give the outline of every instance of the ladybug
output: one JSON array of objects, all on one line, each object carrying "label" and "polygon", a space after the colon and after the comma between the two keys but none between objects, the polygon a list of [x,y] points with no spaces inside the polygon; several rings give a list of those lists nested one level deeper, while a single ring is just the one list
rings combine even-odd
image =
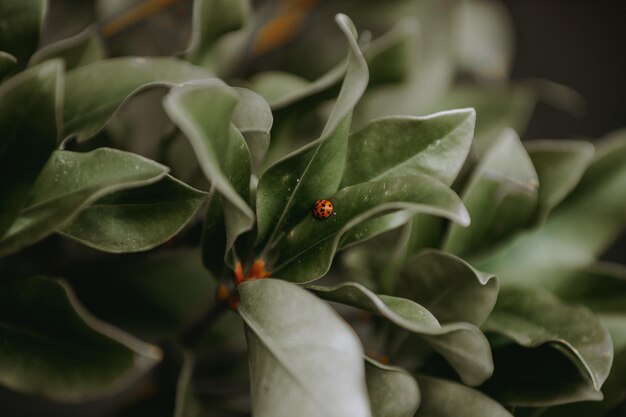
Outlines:
[{"label": "ladybug", "polygon": [[324,220],[328,218],[333,212],[333,205],[331,201],[323,199],[321,200],[317,200],[313,206],[312,211],[313,217],[319,220]]}]

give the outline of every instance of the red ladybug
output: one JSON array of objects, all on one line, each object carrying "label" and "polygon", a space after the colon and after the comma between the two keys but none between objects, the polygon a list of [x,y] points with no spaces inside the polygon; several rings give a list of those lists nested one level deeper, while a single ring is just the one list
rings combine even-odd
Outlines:
[{"label": "red ladybug", "polygon": [[323,199],[324,200],[317,200],[313,206],[312,211],[313,217],[319,220],[324,220],[328,218],[333,212],[333,205],[331,201]]}]

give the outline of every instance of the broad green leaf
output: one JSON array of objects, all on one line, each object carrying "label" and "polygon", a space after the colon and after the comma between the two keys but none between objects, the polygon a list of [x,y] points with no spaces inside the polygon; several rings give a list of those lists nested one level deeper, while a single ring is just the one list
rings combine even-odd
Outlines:
[{"label": "broad green leaf", "polygon": [[[422,174],[394,177],[347,187],[336,193],[332,198],[334,209],[333,216],[323,221],[317,220],[307,211],[307,217],[289,232],[284,240],[276,246],[277,260],[273,260],[273,253],[267,258],[272,261],[272,276],[284,277],[297,282],[308,282],[323,276],[329,268],[343,234],[354,226],[377,215],[383,214],[393,210],[403,210],[415,213],[421,212],[445,217],[466,226],[469,222],[468,215],[459,198],[454,192],[438,180]],[[356,234],[353,238],[360,239]]]},{"label": "broad green leaf", "polygon": [[455,382],[422,376],[418,376],[417,380],[422,394],[422,401],[420,407],[414,417],[457,417],[461,414],[465,417],[513,417],[502,405],[477,390],[467,387]]},{"label": "broad green leaf", "polygon": [[5,281],[0,284],[0,353],[4,359],[0,367],[0,383],[16,391],[38,395],[59,401],[80,401],[95,397],[109,395],[124,388],[150,369],[160,358],[160,350],[154,346],[146,344],[92,317],[77,301],[71,289],[62,281],[41,277],[29,277]]},{"label": "broad green leaf", "polygon": [[410,229],[405,248],[405,258],[409,259],[414,256],[419,254],[422,250],[429,248],[437,248],[441,247],[447,225],[445,219],[423,214],[418,214],[413,217],[410,224],[406,226]]},{"label": "broad green leaf", "polygon": [[228,33],[241,29],[244,23],[250,7],[248,0],[195,0],[193,10],[193,23],[191,39],[187,55],[192,62],[199,64],[206,64],[207,55],[211,50],[218,38]]},{"label": "broad green leaf", "polygon": [[568,140],[539,140],[526,143],[526,148],[537,173],[539,184],[538,195],[537,220],[540,224],[546,219],[548,215],[574,188],[580,180],[592,159],[594,154],[594,146],[588,142]]},{"label": "broad green leaf", "polygon": [[567,353],[548,344],[544,344],[533,348],[526,348],[513,343],[504,346],[494,347],[493,352],[495,370],[493,376],[481,388],[487,393],[501,403],[516,407],[543,407],[585,401],[600,401],[603,397],[602,393],[594,388],[588,377],[575,365]]},{"label": "broad green leaf", "polygon": [[0,50],[10,54],[16,58],[18,67],[25,68],[29,58],[36,49],[39,43],[41,30],[48,3],[46,0],[22,0],[18,1],[10,0],[2,0],[0,3]]},{"label": "broad green leaf", "polygon": [[[238,99],[235,91],[220,81],[216,81],[200,86],[193,86],[173,89],[164,101],[167,113],[189,139],[204,174],[223,199],[225,228],[227,235],[225,251],[229,253],[237,236],[251,229],[254,223],[254,213],[248,205],[251,170],[251,159],[249,150],[244,139],[230,121]],[[213,110],[207,113],[208,107]]]},{"label": "broad green leaf", "polygon": [[331,417],[371,416],[365,377],[363,350],[357,336],[330,306],[298,286],[281,280],[263,279],[243,283],[238,287],[241,299],[238,310],[245,323],[246,336],[248,344],[251,381],[252,412],[256,417],[327,416]]},{"label": "broad green leaf", "polygon": [[243,135],[250,149],[253,166],[258,167],[261,163],[269,147],[270,141],[270,132],[273,121],[271,110],[267,102],[258,94],[250,90],[242,88],[234,88],[240,98],[233,111],[232,118],[232,122]]},{"label": "broad green leaf", "polygon": [[308,286],[308,288],[324,299],[349,305],[353,307],[360,308],[382,316],[401,328],[415,334],[426,341],[439,353],[446,358],[464,382],[470,385],[479,385],[487,379],[493,371],[493,364],[489,345],[485,337],[478,328],[468,323],[453,323],[442,326],[432,314],[424,307],[408,299],[375,294],[362,285],[355,283],[345,283],[332,287]]},{"label": "broad green leaf", "polygon": [[366,64],[355,38],[356,30],[347,16],[340,14],[335,18],[349,42],[349,65],[341,91],[322,133],[320,138],[271,166],[260,179],[257,192],[258,242],[263,246],[272,241],[291,228],[307,215],[310,207],[316,199],[329,197],[337,191],[344,170],[349,129],[352,111],[367,86],[368,72]]},{"label": "broad green leaf", "polygon": [[206,199],[207,194],[191,187],[168,175],[156,183],[143,187],[126,190],[111,194],[93,203],[59,231],[65,236],[73,238],[81,243],[99,250],[113,253],[145,251],[164,243],[177,234],[191,219]]},{"label": "broad green leaf", "polygon": [[105,53],[102,41],[98,36],[94,28],[89,27],[76,35],[48,45],[38,50],[31,58],[29,62],[30,66],[55,58],[62,58],[65,62],[66,69],[69,70],[95,62],[104,58]]},{"label": "broad green leaf", "polygon": [[3,51],[0,51],[0,83],[3,78],[11,72],[17,63],[17,59],[12,55]]},{"label": "broad green leaf", "polygon": [[541,229],[518,237],[508,246],[488,257],[478,260],[474,263],[479,269],[491,271],[498,275],[503,284],[510,284],[551,288],[557,286],[576,270],[592,265],[600,254],[619,236],[626,224],[626,179],[626,131],[617,131],[604,140],[595,142],[596,152],[594,160],[576,188],[553,212]]},{"label": "broad green leaf", "polygon": [[366,380],[373,415],[379,417],[413,417],[419,406],[420,400],[420,393],[419,388],[414,378],[407,372],[401,368],[384,365],[374,361],[366,356],[365,360]]},{"label": "broad green leaf", "polygon": [[516,233],[519,229],[528,225],[536,209],[538,196],[538,179],[534,168],[518,136],[511,130],[505,130],[483,158],[462,194],[463,201],[469,212],[472,222],[469,228],[462,228],[457,225],[451,225],[443,248],[449,252],[462,255],[487,250]]},{"label": "broad green leaf", "polygon": [[110,265],[93,269],[90,274],[78,275],[72,279],[72,285],[80,301],[97,317],[142,338],[152,341],[171,338],[177,335],[208,309],[212,303],[215,287],[214,281],[202,266],[200,255],[198,250],[175,250],[154,254],[137,261],[119,265]]},{"label": "broad green leaf", "polygon": [[151,184],[163,178],[167,172],[167,168],[155,162],[136,155],[107,148],[100,148],[88,153],[79,153],[67,151],[55,151],[42,170],[31,191],[30,195],[18,217],[0,241],[0,254],[11,253],[33,243],[62,228],[72,220],[83,210],[106,195],[126,189]]},{"label": "broad green leaf", "polygon": [[491,312],[496,302],[499,286],[497,278],[493,275],[481,272],[476,270],[463,260],[447,253],[435,250],[426,250],[407,263],[397,281],[396,293],[417,302],[425,307],[442,323],[463,321],[478,325],[482,324]]},{"label": "broad green leaf", "polygon": [[611,335],[614,351],[614,359],[609,376],[602,387],[604,398],[601,402],[590,402],[574,404],[551,409],[543,415],[550,417],[562,416],[583,417],[594,415],[603,415],[615,408],[626,398],[626,302],[626,268],[617,264],[601,263],[569,277],[557,290],[559,296],[569,302],[581,303],[590,308],[596,313]]},{"label": "broad green leaf", "polygon": [[66,76],[65,91],[64,124],[66,135],[78,134],[79,140],[88,138],[98,133],[121,105],[131,96],[146,88],[160,86],[175,86],[212,77],[206,70],[172,58],[148,58],[122,57],[99,61],[68,71]]},{"label": "broad green leaf", "polygon": [[355,226],[346,232],[340,240],[338,250],[342,250],[346,248],[401,226],[410,221],[416,215],[411,211],[398,211],[392,213],[373,218],[365,221]]},{"label": "broad green leaf", "polygon": [[613,357],[613,348],[609,333],[596,316],[587,307],[566,304],[548,292],[539,289],[519,288],[503,288],[500,292],[495,308],[483,326],[484,331],[502,335],[527,348],[535,348],[542,345],[549,344],[571,360],[587,378],[592,389],[599,392],[609,373]]},{"label": "broad green leaf", "polygon": [[449,185],[453,182],[460,170],[468,154],[472,139],[476,112],[470,109],[464,109],[439,113],[424,117],[399,116],[383,118],[372,122],[362,129],[350,135],[346,165],[340,188],[360,183],[388,177],[418,173],[427,174]]},{"label": "broad green leaf", "polygon": [[62,65],[59,61],[53,61],[23,72],[0,86],[0,177],[4,179],[0,183],[0,237],[4,234],[17,216],[41,170],[56,146],[59,126],[58,122],[63,90]]}]

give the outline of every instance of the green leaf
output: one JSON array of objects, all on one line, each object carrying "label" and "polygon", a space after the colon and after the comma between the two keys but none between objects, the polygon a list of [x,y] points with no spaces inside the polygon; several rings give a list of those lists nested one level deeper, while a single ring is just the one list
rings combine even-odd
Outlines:
[{"label": "green leaf", "polygon": [[88,138],[98,133],[123,103],[131,96],[149,87],[181,85],[195,80],[206,79],[212,77],[206,70],[172,58],[140,58],[123,57],[99,61],[70,71],[66,74],[65,95],[64,122],[66,135],[77,134],[80,140]]},{"label": "green leaf", "polygon": [[594,264],[597,258],[620,234],[626,225],[626,180],[626,131],[619,131],[600,141],[596,141],[596,154],[594,160],[576,188],[552,213],[543,227],[536,231],[520,236],[509,245],[491,256],[478,260],[474,263],[478,268],[496,273],[504,283],[527,286],[541,286],[550,289],[556,287],[574,271]]},{"label": "green leaf", "polygon": [[250,81],[250,88],[261,96],[270,104],[272,108],[280,108],[281,103],[288,98],[296,97],[309,87],[312,83],[305,79],[292,73],[276,71],[266,71],[254,75]]},{"label": "green leaf", "polygon": [[29,62],[30,66],[55,58],[62,58],[65,62],[66,69],[71,70],[103,59],[105,55],[104,46],[96,31],[93,27],[89,27],[76,35],[45,46],[37,51],[31,58]]},{"label": "green leaf", "polygon": [[193,62],[199,64],[206,64],[207,55],[209,54],[217,39],[228,33],[241,29],[243,26],[249,11],[249,4],[248,0],[195,0],[193,10],[193,23],[191,39],[187,54],[189,59]]},{"label": "green leaf", "polygon": [[569,140],[537,140],[526,143],[526,148],[536,171],[539,180],[537,216],[537,223],[543,223],[549,214],[577,185],[594,156],[594,146],[588,142]]},{"label": "green leaf", "polygon": [[18,68],[25,68],[29,58],[36,49],[39,43],[40,34],[47,8],[47,1],[43,0],[23,0],[19,1],[3,0],[0,4],[0,50],[12,55],[17,59]]},{"label": "green leaf", "polygon": [[12,55],[6,52],[0,51],[0,83],[3,78],[11,72],[17,63],[17,59]]},{"label": "green leaf", "polygon": [[601,402],[587,402],[558,407],[551,409],[543,415],[549,417],[564,416],[583,417],[593,415],[603,415],[615,408],[626,398],[626,324],[626,269],[623,265],[604,263],[600,263],[569,277],[557,290],[558,296],[569,302],[583,304],[593,310],[610,332],[614,350],[614,358],[609,376],[602,387],[604,398]]},{"label": "green leaf", "polygon": [[133,382],[152,367],[160,358],[160,351],[154,346],[148,345],[92,317],[77,301],[71,290],[64,282],[41,277],[29,277],[2,282],[0,294],[0,353],[4,359],[0,367],[0,383],[16,391],[38,395],[58,401],[80,401],[117,392]]},{"label": "green leaf", "polygon": [[[250,153],[244,139],[231,122],[231,118],[237,102],[237,95],[234,90],[221,82],[216,81],[200,86],[192,86],[173,89],[164,100],[166,110],[172,120],[176,123],[189,139],[201,167],[206,177],[223,198],[225,228],[227,235],[225,251],[229,253],[237,236],[253,228],[255,216],[248,204],[250,190],[251,162]],[[207,114],[206,108],[212,108],[211,112]]]},{"label": "green leaf", "polygon": [[233,111],[232,118],[233,123],[244,137],[250,149],[253,166],[259,167],[270,145],[270,132],[273,122],[273,118],[271,110],[267,102],[258,94],[250,90],[242,88],[234,88],[240,98]]},{"label": "green leaf", "polygon": [[207,194],[191,187],[168,175],[158,182],[144,187],[121,191],[109,195],[93,203],[68,224],[60,230],[63,235],[77,240],[81,243],[99,250],[114,253],[146,251],[164,243],[177,234],[191,219],[206,199]]},{"label": "green leaf", "polygon": [[325,198],[335,193],[340,183],[345,164],[348,135],[352,111],[367,86],[368,75],[367,66],[355,39],[355,28],[347,16],[340,14],[335,18],[349,42],[349,66],[341,91],[320,138],[272,165],[260,179],[257,195],[258,242],[262,246],[273,240],[292,227],[308,214],[311,203],[320,198]]},{"label": "green leaf", "polygon": [[589,380],[563,351],[559,350],[548,344],[541,345],[534,348],[525,348],[516,344],[509,344],[504,346],[494,347],[493,353],[495,368],[493,376],[481,388],[488,394],[502,403],[515,407],[543,407],[585,401],[600,401],[603,397],[602,393],[596,390]]},{"label": "green leaf", "polygon": [[383,365],[372,360],[366,357],[365,367],[366,373],[366,379],[372,411],[373,415],[379,417],[413,417],[419,406],[420,400],[420,392],[416,381],[410,374],[401,368]]},{"label": "green leaf", "polygon": [[566,304],[548,292],[539,289],[519,288],[503,288],[500,292],[494,311],[483,325],[483,330],[505,336],[521,346],[532,348],[547,344],[555,348],[573,362],[586,377],[591,388],[598,392],[609,374],[613,356],[613,348],[609,333],[596,316],[586,307]]},{"label": "green leaf", "polygon": [[23,206],[34,183],[41,170],[56,146],[58,130],[61,126],[58,122],[63,90],[62,65],[59,61],[53,61],[25,71],[0,86],[0,177],[4,179],[0,184],[0,237],[4,234],[15,219]]},{"label": "green leaf", "polygon": [[413,18],[406,18],[400,21],[384,34],[367,45],[364,50],[364,54],[370,71],[370,86],[389,83],[399,83],[410,79],[412,69],[411,54],[415,46],[413,41],[416,37],[419,27],[417,20]]},{"label": "green leaf", "polygon": [[434,349],[448,360],[464,382],[470,385],[479,385],[487,379],[493,371],[493,364],[489,345],[485,337],[478,328],[468,323],[454,323],[441,326],[437,320],[427,309],[416,303],[407,299],[382,295],[377,295],[358,283],[345,283],[332,287],[308,286],[308,288],[321,297],[328,300],[345,304],[381,315],[396,325],[415,334],[429,343]]},{"label": "green leaf", "polygon": [[248,344],[251,381],[252,413],[258,417],[270,416],[277,417],[298,415],[303,417],[324,415],[337,417],[370,416],[362,349],[359,339],[353,331],[337,314],[331,307],[303,289],[284,281],[269,279],[244,282],[239,287],[240,298],[239,312],[245,323],[246,336]]},{"label": "green leaf", "polygon": [[507,80],[513,60],[514,42],[513,22],[507,7],[496,1],[482,1],[477,2],[461,2],[454,11],[455,25],[456,30],[454,31],[456,51],[461,69],[465,70],[478,76],[490,80]]},{"label": "green leaf", "polygon": [[67,151],[55,151],[41,172],[31,191],[30,196],[17,219],[0,241],[0,254],[11,253],[33,243],[62,228],[72,220],[83,210],[106,195],[126,189],[151,184],[163,178],[167,172],[167,168],[155,162],[136,155],[107,148],[100,148],[88,153],[79,153]]},{"label": "green leaf", "polygon": [[412,211],[399,211],[373,218],[365,221],[353,227],[344,234],[340,240],[338,250],[342,250],[346,248],[374,237],[388,231],[401,226],[405,224],[412,219],[415,215]]},{"label": "green leaf", "polygon": [[449,185],[454,181],[466,158],[470,148],[475,120],[475,112],[470,108],[439,113],[424,117],[397,116],[378,119],[357,132],[350,135],[346,166],[340,188],[360,183],[393,176],[421,173],[427,174]]},{"label": "green leaf", "polygon": [[454,382],[421,376],[417,378],[422,395],[422,401],[420,407],[414,417],[454,417],[458,416],[461,409],[463,417],[513,417],[510,413],[497,402],[476,390]]},{"label": "green leaf", "polygon": [[[394,210],[406,210],[414,213],[421,212],[442,216],[464,225],[469,223],[468,215],[457,195],[443,183],[426,175],[417,174],[410,176],[394,177],[347,187],[336,193],[332,198],[334,209],[333,216],[323,221],[317,220],[307,211],[307,217],[289,232],[286,238],[276,246],[277,258],[274,262],[271,254],[268,259],[272,261],[272,276],[284,277],[295,282],[308,282],[323,276],[329,268],[338,245],[343,234],[352,227],[378,214],[382,214]],[[354,235],[355,240],[361,238]]]},{"label": "green leaf", "polygon": [[492,311],[497,299],[499,287],[498,280],[494,275],[481,272],[476,270],[463,260],[447,253],[435,250],[426,250],[406,264],[398,281],[395,293],[411,299],[419,303],[429,310],[440,322],[445,323],[457,321],[464,321],[477,325],[482,324]]},{"label": "green leaf", "polygon": [[464,229],[456,225],[451,225],[444,246],[446,251],[462,255],[486,250],[514,234],[521,228],[527,226],[537,207],[538,179],[535,170],[518,136],[511,130],[505,130],[484,157],[474,173],[462,195],[472,220],[470,227]]},{"label": "green leaf", "polygon": [[173,338],[202,315],[210,306],[214,297],[215,285],[214,281],[202,266],[199,250],[173,250],[154,254],[137,261],[119,265],[107,265],[94,268],[89,275],[78,275],[72,279],[72,285],[82,303],[97,317],[142,338],[152,341]]}]

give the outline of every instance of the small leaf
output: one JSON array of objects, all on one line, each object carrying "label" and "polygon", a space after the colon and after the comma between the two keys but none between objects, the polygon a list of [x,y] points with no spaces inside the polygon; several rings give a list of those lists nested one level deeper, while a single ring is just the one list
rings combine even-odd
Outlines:
[{"label": "small leaf", "polygon": [[104,46],[93,27],[89,27],[76,35],[45,46],[37,51],[31,58],[29,62],[29,66],[35,65],[50,59],[57,58],[61,58],[65,61],[66,70],[71,70],[103,59],[105,55]]},{"label": "small leaf", "polygon": [[150,184],[159,180],[167,174],[167,168],[157,163],[136,155],[107,148],[100,148],[88,153],[78,153],[67,151],[55,151],[41,172],[20,215],[0,241],[0,254],[12,253],[45,237],[55,231],[61,229],[87,207],[106,195],[126,189]]},{"label": "small leaf", "polygon": [[107,265],[94,268],[90,275],[79,275],[71,280],[80,301],[96,316],[139,337],[152,341],[171,338],[177,335],[209,308],[214,296],[215,284],[202,265],[199,250],[177,250],[158,253],[124,265]]},{"label": "small leaf", "polygon": [[528,286],[541,286],[549,289],[557,286],[574,271],[594,264],[597,258],[620,234],[626,225],[626,181],[626,131],[619,131],[609,135],[606,139],[595,142],[596,152],[594,160],[576,188],[553,212],[541,229],[518,237],[508,246],[488,257],[478,260],[474,263],[478,268],[496,273],[503,283]]},{"label": "small leaf", "polygon": [[564,352],[546,344],[533,348],[525,348],[516,344],[509,344],[493,348],[495,370],[493,376],[481,388],[488,394],[502,403],[515,407],[544,407],[562,404],[575,403],[582,401],[600,401],[603,397],[602,393],[594,388],[588,377],[583,374],[580,370]]},{"label": "small leaf", "polygon": [[43,0],[29,0],[13,1],[9,0],[0,2],[0,50],[10,54],[17,59],[17,64],[18,68],[25,68],[29,58],[36,49],[39,43],[40,34],[47,7],[47,1]]},{"label": "small leaf", "polygon": [[299,94],[299,92],[305,90],[311,83],[305,79],[292,73],[276,71],[266,71],[254,75],[250,81],[250,88],[264,98],[273,108],[285,98]]},{"label": "small leaf", "polygon": [[484,331],[502,335],[527,348],[534,348],[548,343],[561,352],[580,369],[589,380],[591,388],[598,392],[608,375],[613,357],[613,349],[609,333],[594,314],[585,307],[565,304],[551,294],[543,290],[524,288],[503,288],[500,292],[494,311],[483,325]]},{"label": "small leaf", "polygon": [[239,312],[244,321],[249,350],[249,358],[251,381],[252,413],[257,417],[326,416],[333,417],[370,416],[363,360],[363,349],[355,333],[337,314],[330,306],[297,286],[280,280],[265,279],[245,282],[239,286],[240,297]]},{"label": "small leaf", "polygon": [[420,376],[417,378],[422,395],[422,403],[414,417],[457,417],[462,409],[463,417],[513,417],[508,411],[497,402],[476,390],[451,381]]},{"label": "small leaf", "polygon": [[[308,288],[324,299],[345,304],[381,315],[396,325],[415,334],[426,341],[439,353],[444,356],[459,374],[462,380],[469,385],[479,385],[487,379],[493,371],[493,364],[489,345],[485,337],[478,328],[468,323],[454,323],[441,326],[434,316],[426,309],[420,305],[408,299],[375,294],[362,285],[355,283],[345,283],[332,287],[308,286]],[[458,348],[463,345],[463,349]]]},{"label": "small leaf", "polygon": [[594,156],[594,146],[588,142],[568,140],[538,140],[526,143],[526,148],[537,173],[539,182],[538,197],[537,222],[542,223],[548,215],[577,185]]},{"label": "small leaf", "polygon": [[326,221],[319,221],[307,212],[307,217],[289,232],[287,236],[276,248],[278,259],[273,263],[272,276],[287,277],[298,282],[308,282],[323,276],[329,268],[342,235],[352,227],[376,215],[394,210],[406,210],[414,213],[421,212],[442,216],[464,225],[469,223],[467,213],[456,194],[442,183],[428,176],[419,174],[410,176],[394,177],[344,188],[331,197],[335,213]]},{"label": "small leaf", "polygon": [[427,174],[449,185],[453,182],[460,170],[468,154],[472,139],[476,112],[470,109],[443,112],[424,117],[399,116],[383,118],[372,122],[361,130],[350,135],[348,149],[347,161],[341,188],[360,183],[388,177],[418,173]]},{"label": "small leaf", "polygon": [[212,77],[206,70],[172,58],[140,58],[123,57],[99,61],[70,71],[66,74],[65,95],[64,122],[66,135],[77,134],[80,141],[98,133],[123,103],[131,96],[149,87],[181,85],[196,80],[206,79]]},{"label": "small leaf", "polygon": [[419,303],[429,310],[440,322],[445,323],[457,321],[463,321],[478,325],[482,324],[491,312],[496,302],[499,286],[497,278],[493,275],[484,273],[476,270],[463,260],[447,253],[434,250],[426,250],[413,259],[404,267],[402,275],[398,280],[396,292]]},{"label": "small leaf", "polygon": [[146,344],[94,318],[77,302],[73,293],[64,282],[41,277],[28,277],[3,282],[0,286],[0,328],[1,352],[4,359],[0,366],[0,383],[14,390],[42,396],[59,401],[80,401],[117,392],[133,382],[152,367],[160,358],[160,351],[154,346]]},{"label": "small leaf", "polygon": [[251,154],[253,166],[258,167],[262,161],[269,147],[270,141],[270,132],[273,122],[273,118],[271,110],[267,102],[259,95],[250,90],[242,88],[234,88],[240,98],[233,111],[232,118],[232,122],[242,134],[246,140]]},{"label": "small leaf", "polygon": [[472,219],[472,225],[464,229],[456,225],[451,225],[444,247],[446,251],[461,255],[487,249],[516,233],[521,228],[527,226],[536,209],[538,180],[535,170],[518,136],[511,129],[503,133],[484,157],[474,173],[462,195],[463,200]]},{"label": "small leaf", "polygon": [[61,62],[53,61],[22,72],[0,86],[0,178],[4,178],[0,185],[0,237],[4,234],[15,219],[23,206],[33,185],[57,143],[59,111],[62,101],[63,83]]},{"label": "small leaf", "polygon": [[[227,233],[225,252],[229,253],[237,236],[253,228],[255,216],[248,204],[250,190],[251,162],[250,153],[244,139],[231,122],[231,118],[237,102],[237,96],[234,90],[221,82],[216,81],[200,86],[192,86],[173,89],[164,101],[166,111],[189,139],[204,174],[223,198],[225,229]],[[211,112],[207,113],[206,108],[212,108]]]},{"label": "small leaf", "polygon": [[247,16],[249,9],[248,0],[195,0],[193,10],[193,23],[191,39],[187,53],[189,60],[197,64],[206,64],[207,57],[218,38],[228,33],[241,29]]},{"label": "small leaf", "polygon": [[73,220],[60,230],[63,235],[77,240],[81,243],[99,250],[113,253],[145,251],[164,243],[174,236],[189,222],[205,200],[207,194],[191,187],[168,175],[161,180],[148,186],[121,191],[109,195],[97,201],[84,210]]},{"label": "small leaf", "polygon": [[348,135],[352,111],[366,87],[368,78],[367,66],[355,39],[355,27],[346,15],[337,15],[336,20],[347,38],[349,45],[349,66],[341,91],[320,138],[271,166],[260,179],[257,196],[258,243],[263,246],[294,226],[307,214],[310,206],[316,199],[325,198],[335,193],[338,188],[344,170]]},{"label": "small leaf", "polygon": [[419,406],[420,400],[420,392],[416,381],[410,374],[401,368],[383,365],[372,360],[366,357],[365,367],[366,373],[366,379],[372,411],[373,415],[379,417],[413,417]]}]

